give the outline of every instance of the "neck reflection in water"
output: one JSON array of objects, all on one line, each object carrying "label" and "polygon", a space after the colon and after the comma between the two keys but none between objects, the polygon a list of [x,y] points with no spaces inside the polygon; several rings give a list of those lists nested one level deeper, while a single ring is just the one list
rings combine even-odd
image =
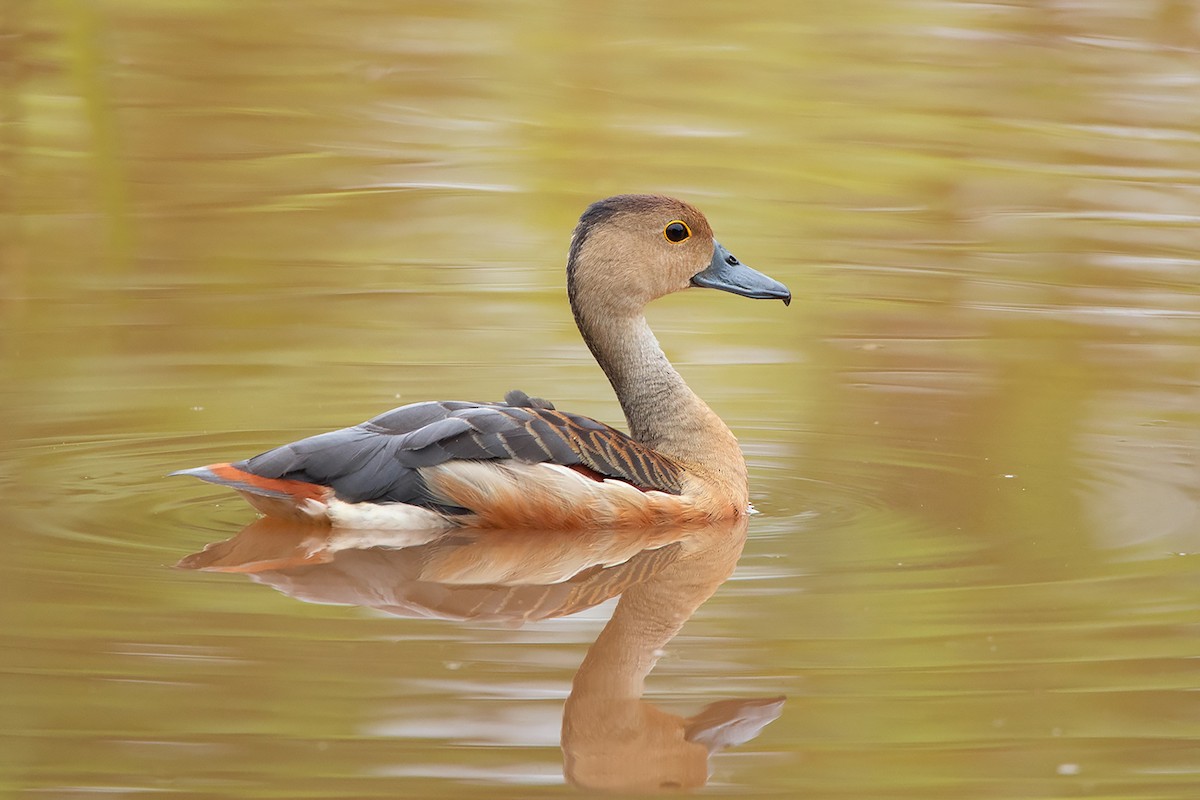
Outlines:
[{"label": "neck reflection in water", "polygon": [[635,530],[557,531],[452,530],[448,532],[338,531],[268,519],[257,520],[230,539],[214,543],[178,563],[184,569],[243,573],[288,595],[307,602],[359,605],[399,616],[498,622],[509,626],[573,614],[620,595],[616,609],[582,662],[565,705],[561,739],[566,780],[582,787],[625,790],[665,791],[702,786],[708,779],[710,754],[753,738],[782,712],[783,697],[726,700],[711,703],[689,718],[679,717],[642,700],[646,680],[662,650],[692,615],[732,573],[747,537],[747,518],[715,524]]}]

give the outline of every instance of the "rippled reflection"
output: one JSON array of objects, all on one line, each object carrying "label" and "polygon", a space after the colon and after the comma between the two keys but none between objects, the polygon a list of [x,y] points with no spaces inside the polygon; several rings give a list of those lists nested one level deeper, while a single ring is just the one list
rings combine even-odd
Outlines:
[{"label": "rippled reflection", "polygon": [[649,791],[699,787],[707,783],[710,755],[753,738],[782,713],[784,697],[720,700],[685,718],[644,701],[645,682],[664,649],[694,613],[731,574],[746,542],[748,519],[708,526],[599,531],[457,530],[449,532],[341,531],[263,518],[234,535],[180,561],[184,569],[241,573],[304,602],[347,604],[367,607],[402,617],[431,617],[515,624],[570,615],[619,596],[615,610],[579,667],[564,707],[561,742],[566,780],[581,787]]}]

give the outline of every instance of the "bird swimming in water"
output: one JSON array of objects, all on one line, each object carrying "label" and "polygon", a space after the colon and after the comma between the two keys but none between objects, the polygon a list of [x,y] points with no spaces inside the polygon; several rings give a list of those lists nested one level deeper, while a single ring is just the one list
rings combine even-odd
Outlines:
[{"label": "bird swimming in water", "polygon": [[432,401],[404,405],[355,426],[304,438],[236,463],[221,463],[175,472],[232,488],[267,516],[304,519],[344,528],[378,529],[476,527],[559,529],[707,521],[736,518],[749,512],[747,469],[740,447],[730,429],[689,387],[668,360],[644,317],[644,307],[657,298],[695,286],[716,289],[756,299],[791,300],[787,286],[743,264],[715,240],[704,214],[686,202],[659,195],[621,195],[594,202],[582,215],[572,237],[566,269],[569,301],[580,333],[612,386],[628,421],[629,435],[588,417],[558,410],[549,402],[512,390],[502,402]]}]

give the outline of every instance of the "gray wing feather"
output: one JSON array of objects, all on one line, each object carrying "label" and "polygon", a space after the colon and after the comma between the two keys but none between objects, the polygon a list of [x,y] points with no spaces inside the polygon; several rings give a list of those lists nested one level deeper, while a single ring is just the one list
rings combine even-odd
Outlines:
[{"label": "gray wing feather", "polygon": [[646,457],[663,459],[616,430],[588,418],[556,412],[550,402],[513,391],[508,394],[504,403],[475,403],[459,401],[422,402],[393,409],[359,425],[313,436],[275,449],[233,465],[263,477],[292,479],[332,487],[339,498],[348,502],[401,502],[455,511],[464,510],[443,506],[430,495],[418,469],[455,460],[511,459],[527,463],[549,462],[566,466],[582,465],[603,475],[620,478],[644,487],[679,492],[673,465],[663,462],[653,471],[644,462]]}]

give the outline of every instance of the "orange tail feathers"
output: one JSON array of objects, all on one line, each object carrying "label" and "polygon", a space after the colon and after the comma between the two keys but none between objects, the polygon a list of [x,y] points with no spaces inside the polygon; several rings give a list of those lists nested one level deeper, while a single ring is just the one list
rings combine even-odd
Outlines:
[{"label": "orange tail feathers", "polygon": [[256,509],[267,516],[305,520],[326,519],[327,502],[332,496],[332,488],[299,480],[265,478],[238,468],[228,463],[219,463],[196,468],[175,471],[169,474],[192,476],[208,482],[232,488],[240,494]]}]

